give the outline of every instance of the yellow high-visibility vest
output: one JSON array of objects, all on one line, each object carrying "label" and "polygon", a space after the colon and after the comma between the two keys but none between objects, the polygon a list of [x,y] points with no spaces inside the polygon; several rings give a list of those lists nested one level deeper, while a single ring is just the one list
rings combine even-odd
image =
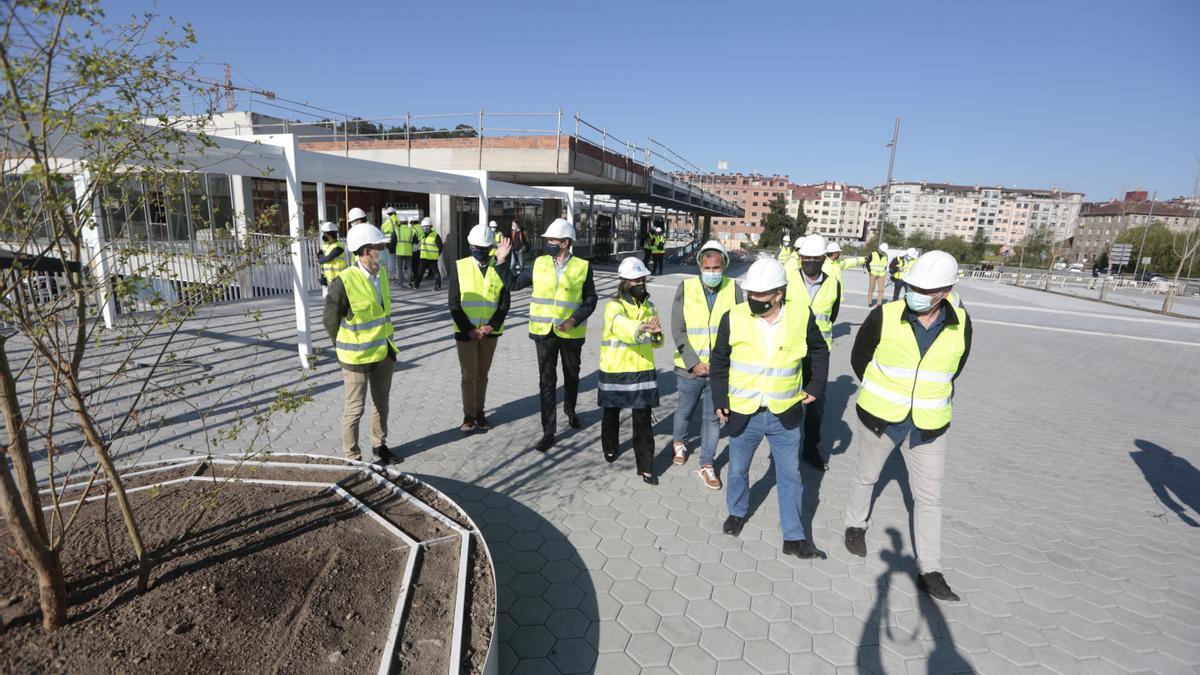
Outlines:
[{"label": "yellow high-visibility vest", "polygon": [[352,313],[351,317],[343,317],[335,341],[337,358],[342,363],[353,365],[366,365],[382,361],[395,346],[392,341],[393,327],[390,314],[391,306],[387,274],[379,273],[381,302],[374,286],[364,271],[356,265],[343,270],[338,276],[343,282]]},{"label": "yellow high-visibility vest", "polygon": [[877,276],[883,276],[886,274],[888,265],[888,257],[885,253],[878,251],[872,251],[868,257],[868,270],[870,275]]},{"label": "yellow high-visibility vest", "polygon": [[818,290],[815,298],[809,296],[808,288],[804,281],[803,272],[790,267],[787,269],[788,279],[787,301],[805,304],[810,308],[816,323],[828,346],[832,351],[832,315],[834,303],[839,300],[837,280],[827,274],[821,286]]},{"label": "yellow high-visibility vest", "polygon": [[431,231],[420,238],[420,258],[424,260],[437,260],[439,256],[439,252],[437,244],[438,233]]},{"label": "yellow high-visibility vest", "polygon": [[[486,267],[486,276],[480,272],[480,267],[473,257],[468,256],[457,260],[456,267],[460,297],[460,303],[465,313],[476,328],[488,323],[495,313],[499,303],[503,283],[494,268],[490,265]],[[492,335],[501,335],[504,329],[503,325],[493,331]]]},{"label": "yellow high-visibility vest", "polygon": [[[711,311],[709,308],[703,283],[699,277],[692,277],[684,281],[683,311],[688,343],[702,362],[708,365],[712,348],[715,344],[721,319],[736,303],[736,286],[734,281],[725,276],[718,287]],[[676,349],[673,365],[682,369],[686,368],[681,353]]]},{"label": "yellow high-visibility vest", "polygon": [[413,251],[412,239],[416,233],[417,228],[410,224],[404,223],[399,226],[397,235],[396,254],[400,256],[408,257],[412,255]]},{"label": "yellow high-visibility vest", "polygon": [[343,248],[343,254],[326,263],[321,263],[321,271],[327,282],[332,282],[335,277],[342,271],[346,269],[348,265],[345,253],[345,244],[339,240],[332,242],[322,242],[321,247],[322,256],[327,255],[336,248]]},{"label": "yellow high-visibility vest", "polygon": [[959,367],[965,348],[965,310],[953,306],[959,323],[944,325],[931,346],[922,357],[911,325],[901,317],[906,304],[903,299],[883,305],[881,335],[873,358],[865,372],[857,403],[865,411],[878,418],[894,423],[904,421],[911,412],[914,426],[926,430],[941,429],[950,423],[952,416],[953,378]]},{"label": "yellow high-visibility vest", "polygon": [[802,303],[790,302],[785,304],[783,318],[783,339],[773,341],[771,353],[765,353],[768,327],[765,322],[751,313],[748,303],[739,303],[729,311],[729,338],[731,349],[728,383],[729,409],[745,415],[752,415],[764,404],[772,413],[781,414],[806,397],[803,387],[802,361],[807,353],[807,328],[810,310]]},{"label": "yellow high-visibility vest", "polygon": [[586,336],[586,320],[568,331],[560,331],[556,325],[570,318],[581,305],[583,289],[590,263],[573,256],[568,259],[560,283],[553,256],[544,255],[537,258],[534,264],[532,289],[529,310],[529,333],[535,335],[547,335],[552,329],[556,335],[566,338],[582,338]]}]

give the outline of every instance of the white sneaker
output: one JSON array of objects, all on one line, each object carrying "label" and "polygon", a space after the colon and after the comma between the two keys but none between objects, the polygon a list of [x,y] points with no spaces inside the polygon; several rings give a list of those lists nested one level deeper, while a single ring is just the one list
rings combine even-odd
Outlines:
[{"label": "white sneaker", "polygon": [[721,482],[717,476],[714,467],[710,466],[704,466],[697,472],[700,476],[706,487],[715,490],[720,490],[722,486]]},{"label": "white sneaker", "polygon": [[676,465],[683,465],[686,461],[686,451],[687,449],[686,442],[680,441],[673,441],[673,446],[674,454],[673,463]]}]

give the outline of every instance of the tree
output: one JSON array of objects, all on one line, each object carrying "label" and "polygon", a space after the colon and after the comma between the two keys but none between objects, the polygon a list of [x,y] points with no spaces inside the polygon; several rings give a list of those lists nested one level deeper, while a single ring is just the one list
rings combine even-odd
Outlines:
[{"label": "tree", "polygon": [[1041,265],[1050,251],[1053,237],[1051,232],[1046,226],[1040,226],[1028,232],[1024,238],[1014,246],[1014,251],[1017,255],[1020,267],[1036,267]]},{"label": "tree", "polygon": [[878,231],[870,238],[864,250],[868,251],[872,251],[877,249],[880,242],[887,243],[891,246],[901,247],[904,246],[906,240],[905,236],[894,223],[887,221],[883,225],[882,239]]},{"label": "tree", "polygon": [[797,238],[807,235],[807,228],[810,220],[805,211],[805,201],[801,199],[798,206],[798,212],[795,221],[795,227],[792,233],[793,242]]},{"label": "tree", "polygon": [[970,257],[970,262],[981,262],[986,254],[989,243],[988,237],[983,227],[977,227],[974,233],[974,236],[971,242]]},{"label": "tree", "polygon": [[768,204],[769,210],[760,223],[763,229],[758,242],[759,246],[765,248],[777,248],[782,245],[783,236],[790,231],[793,237],[799,236],[796,232],[796,220],[788,215],[786,201],[782,195],[778,195]]},{"label": "tree", "polygon": [[[114,497],[137,560],[137,591],[147,586],[153,564],[113,457],[136,431],[153,431],[156,404],[169,399],[188,406],[186,388],[162,383],[161,367],[178,359],[172,341],[197,307],[223,291],[251,263],[269,253],[248,241],[231,251],[193,241],[186,249],[135,244],[98,246],[106,212],[114,207],[174,209],[194,181],[195,158],[213,143],[202,131],[210,117],[185,115],[183,101],[211,96],[175,55],[195,42],[190,26],[157,31],[156,17],[149,13],[120,26],[106,26],[98,3],[73,0],[9,0],[0,12],[5,39],[0,42],[0,65],[7,91],[0,108],[4,122],[0,238],[11,252],[9,265],[0,269],[0,405],[6,440],[0,451],[0,509],[16,549],[35,577],[45,630],[57,629],[67,621],[67,599],[61,557],[85,498],[96,489]],[[56,483],[56,462],[71,452],[90,469],[73,509],[63,505],[63,487]],[[281,390],[268,410],[244,410],[252,444],[271,410],[293,410],[306,396]],[[141,302],[150,310],[108,327],[103,318],[105,308]],[[35,476],[34,447],[46,456],[50,489],[42,496]],[[182,256],[196,273],[184,282],[177,273]],[[160,281],[171,291],[155,290],[150,281]]]}]

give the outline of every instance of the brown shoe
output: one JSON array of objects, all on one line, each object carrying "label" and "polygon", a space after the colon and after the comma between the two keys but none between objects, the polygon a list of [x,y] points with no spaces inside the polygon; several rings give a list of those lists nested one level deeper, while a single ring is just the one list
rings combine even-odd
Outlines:
[{"label": "brown shoe", "polygon": [[466,434],[474,432],[477,428],[474,419],[471,417],[465,417],[460,427],[460,431]]},{"label": "brown shoe", "polygon": [[697,472],[707,488],[715,490],[721,490],[722,484],[715,471],[714,467],[710,466],[704,466]]},{"label": "brown shoe", "polygon": [[678,465],[683,465],[687,460],[686,451],[687,449],[686,442],[680,441],[673,441],[673,452],[674,450],[673,464]]}]

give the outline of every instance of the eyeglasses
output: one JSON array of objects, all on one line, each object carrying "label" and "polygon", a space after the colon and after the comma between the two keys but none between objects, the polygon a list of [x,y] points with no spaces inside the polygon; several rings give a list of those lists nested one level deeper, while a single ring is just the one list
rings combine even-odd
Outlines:
[{"label": "eyeglasses", "polygon": [[372,250],[382,251],[387,249],[387,244],[371,244],[366,247]]}]

